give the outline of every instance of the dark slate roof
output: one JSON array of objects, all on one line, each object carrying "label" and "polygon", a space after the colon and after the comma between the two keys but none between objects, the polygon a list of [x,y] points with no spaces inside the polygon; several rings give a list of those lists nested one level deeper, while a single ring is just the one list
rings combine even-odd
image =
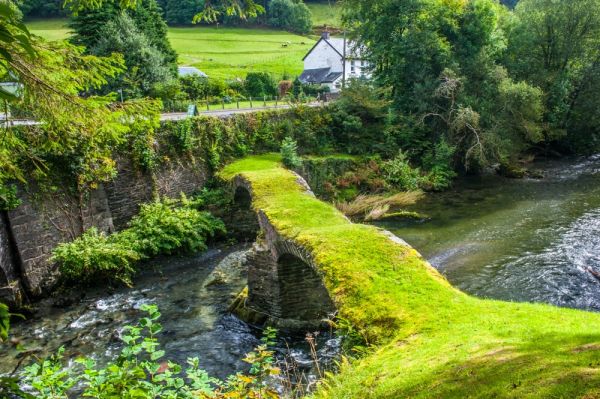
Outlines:
[{"label": "dark slate roof", "polygon": [[316,84],[327,83],[331,83],[338,79],[342,74],[342,72],[331,72],[331,68],[321,68],[315,69],[304,70],[298,79],[303,83],[312,83]]},{"label": "dark slate roof", "polygon": [[331,83],[335,82],[338,78],[342,76],[344,74],[341,72],[330,72],[321,83]]}]

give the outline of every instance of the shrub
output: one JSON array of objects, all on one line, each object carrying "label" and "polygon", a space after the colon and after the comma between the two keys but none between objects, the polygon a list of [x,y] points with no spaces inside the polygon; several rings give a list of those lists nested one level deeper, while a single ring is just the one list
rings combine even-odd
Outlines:
[{"label": "shrub", "polygon": [[281,147],[281,152],[283,164],[287,167],[291,169],[295,169],[301,167],[301,161],[297,153],[297,143],[291,137],[286,137],[283,141]]},{"label": "shrub", "polygon": [[271,75],[265,72],[252,72],[247,74],[245,85],[245,89],[248,96],[255,97],[276,96],[278,91],[277,85]]},{"label": "shrub", "polygon": [[115,280],[127,285],[131,285],[131,277],[135,270],[133,264],[141,259],[142,255],[122,240],[114,240],[114,236],[109,237],[95,228],[91,228],[80,237],[68,244],[61,244],[53,251],[52,261],[60,263],[60,271],[63,278],[70,281],[86,284],[96,280]]},{"label": "shrub", "polygon": [[217,233],[224,233],[225,229],[223,223],[206,212],[200,212],[187,206],[181,207],[175,207],[175,202],[166,200],[142,205],[139,215],[130,222],[130,227],[117,238],[126,242],[132,242],[135,249],[146,256],[152,256],[162,254],[168,255],[179,251],[190,252],[206,250],[206,241]]},{"label": "shrub", "polygon": [[399,189],[410,191],[418,190],[421,184],[422,180],[419,168],[412,168],[408,162],[406,155],[404,153],[400,152],[397,157],[383,163],[382,167],[384,174],[387,183]]},{"label": "shrub", "polygon": [[108,236],[95,228],[91,228],[73,242],[60,244],[53,252],[52,260],[59,264],[62,277],[67,281],[87,284],[97,281],[114,281],[130,285],[136,269],[135,264],[142,259],[157,255],[199,251],[206,249],[206,241],[218,233],[225,232],[224,224],[207,212],[201,212],[194,208],[197,204],[183,197],[180,202],[168,199],[143,205],[138,215],[132,219],[128,228],[121,232]]}]

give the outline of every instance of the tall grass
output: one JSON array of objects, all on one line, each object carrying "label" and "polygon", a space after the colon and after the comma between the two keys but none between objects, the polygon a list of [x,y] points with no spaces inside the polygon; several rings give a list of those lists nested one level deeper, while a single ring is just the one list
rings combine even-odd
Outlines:
[{"label": "tall grass", "polygon": [[423,192],[419,191],[410,191],[408,192],[401,192],[390,196],[382,195],[360,195],[352,201],[348,202],[339,202],[335,204],[338,209],[348,217],[361,217],[365,220],[378,220],[385,216],[389,211],[405,207],[414,204],[423,197]]}]

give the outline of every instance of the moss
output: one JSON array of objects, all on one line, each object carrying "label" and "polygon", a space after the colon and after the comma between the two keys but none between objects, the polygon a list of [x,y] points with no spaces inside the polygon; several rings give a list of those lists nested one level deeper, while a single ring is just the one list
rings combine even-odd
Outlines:
[{"label": "moss", "polygon": [[262,210],[281,233],[310,249],[324,276],[324,282],[338,307],[340,317],[352,323],[370,343],[376,344],[373,351],[359,360],[343,363],[339,374],[329,377],[313,397],[320,398],[464,398],[469,397],[548,398],[600,397],[600,314],[536,304],[522,304],[479,299],[467,295],[452,286],[414,250],[389,239],[379,228],[351,223],[333,207],[305,194],[293,174],[282,168],[276,155],[245,158],[226,167],[220,175],[227,180],[241,174],[253,184],[254,208]]}]

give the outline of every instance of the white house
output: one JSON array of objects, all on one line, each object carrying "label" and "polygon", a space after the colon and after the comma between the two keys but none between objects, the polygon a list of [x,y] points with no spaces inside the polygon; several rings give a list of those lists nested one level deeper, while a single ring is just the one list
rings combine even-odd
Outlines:
[{"label": "white house", "polygon": [[325,32],[304,58],[304,70],[299,79],[302,83],[309,84],[316,84],[325,85],[329,87],[332,93],[339,92],[343,85],[344,81],[359,77],[370,78],[369,66],[368,62],[363,55],[363,49],[354,43],[343,38],[332,38],[329,33]]}]

